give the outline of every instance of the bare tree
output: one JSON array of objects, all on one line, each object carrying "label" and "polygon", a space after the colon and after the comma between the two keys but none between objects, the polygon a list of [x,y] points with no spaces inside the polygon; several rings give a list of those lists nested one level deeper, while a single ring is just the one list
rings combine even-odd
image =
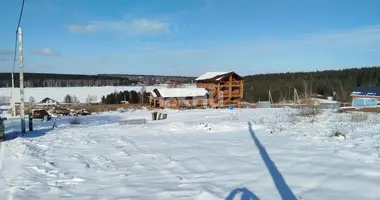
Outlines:
[{"label": "bare tree", "polygon": [[79,103],[80,103],[79,99],[74,95],[72,97],[72,103],[78,104]]},{"label": "bare tree", "polygon": [[305,80],[303,81],[304,85],[304,93],[305,97],[303,98],[307,99],[308,97],[307,92],[308,94],[307,89],[307,81]]},{"label": "bare tree", "polygon": [[144,101],[144,95],[146,91],[146,89],[145,85],[143,85],[140,90],[141,98],[141,102],[143,105]]},{"label": "bare tree", "polygon": [[309,73],[310,81],[310,97],[312,97],[312,94],[313,90],[312,92],[313,88],[313,83],[314,81],[312,73]]},{"label": "bare tree", "polygon": [[71,95],[67,94],[64,98],[63,102],[66,103],[73,103],[73,97]]},{"label": "bare tree", "polygon": [[348,96],[346,90],[344,89],[344,85],[342,81],[339,82],[340,86],[340,101],[347,101],[348,97],[347,99]]},{"label": "bare tree", "polygon": [[29,102],[30,104],[34,104],[35,102],[35,100],[33,96],[30,96],[29,98]]},{"label": "bare tree", "polygon": [[86,103],[93,103],[97,101],[97,96],[93,95],[88,95],[88,97],[86,99]]}]

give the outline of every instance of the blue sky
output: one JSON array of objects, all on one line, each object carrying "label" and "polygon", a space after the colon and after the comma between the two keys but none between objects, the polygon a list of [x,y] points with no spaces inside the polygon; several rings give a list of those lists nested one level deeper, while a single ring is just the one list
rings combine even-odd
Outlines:
[{"label": "blue sky", "polygon": [[[112,0],[26,0],[22,22],[24,50],[25,71],[30,72],[75,73],[93,74],[100,73],[126,73],[180,75],[197,76],[207,71],[227,71],[232,70],[244,75],[250,74],[293,71],[309,71],[380,65],[380,0],[374,0],[309,0],[187,0]],[[21,0],[0,0],[0,71],[7,72],[12,71],[12,54],[17,23]]]}]

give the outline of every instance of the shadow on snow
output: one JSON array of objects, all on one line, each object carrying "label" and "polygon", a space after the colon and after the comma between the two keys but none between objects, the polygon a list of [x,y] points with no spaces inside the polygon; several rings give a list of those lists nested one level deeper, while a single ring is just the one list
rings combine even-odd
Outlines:
[{"label": "shadow on snow", "polygon": [[[253,130],[252,125],[249,121],[248,126],[250,134],[255,144],[258,149],[262,159],[264,162],[268,170],[277,189],[282,199],[283,200],[297,200],[296,196],[294,194],[277,168],[275,164],[271,159],[264,146],[263,146]],[[241,198],[241,200],[259,200],[259,198],[253,193],[247,189],[245,188],[240,188],[233,190],[226,199],[227,200],[233,200],[237,194],[242,193]]]},{"label": "shadow on snow", "polygon": [[259,200],[259,198],[252,192],[245,188],[236,188],[238,189],[234,189],[228,196],[225,200],[233,200],[238,196],[236,195],[241,194],[241,200]]},{"label": "shadow on snow", "polygon": [[[40,119],[34,119],[33,121],[34,131],[27,131],[26,133],[22,134],[20,130],[14,131],[15,127],[19,128],[20,127],[18,119],[7,120],[6,128],[8,128],[9,132],[4,134],[4,141],[7,141],[15,139],[19,137],[24,138],[34,138],[44,136],[47,132],[51,131],[55,127],[62,127],[71,126],[70,121],[75,118],[78,118],[80,125],[90,126],[97,125],[104,125],[118,123],[121,117],[119,116],[113,116],[92,115],[88,116],[83,116],[75,117],[69,116],[56,119],[53,119],[49,121],[44,121]],[[28,130],[28,119],[24,120]],[[11,127],[13,127],[11,132]]]},{"label": "shadow on snow", "polygon": [[22,138],[35,138],[43,136],[48,132],[54,129],[52,128],[43,128],[45,129],[41,129],[30,131],[28,131],[23,134],[22,133],[21,131],[13,131],[5,134],[4,137],[4,141],[14,140],[15,139],[19,137]]}]

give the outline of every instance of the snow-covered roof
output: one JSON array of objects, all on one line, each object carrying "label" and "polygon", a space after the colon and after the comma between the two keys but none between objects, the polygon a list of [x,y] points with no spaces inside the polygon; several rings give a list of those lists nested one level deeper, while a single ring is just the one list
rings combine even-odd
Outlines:
[{"label": "snow-covered roof", "polygon": [[48,101],[49,100],[51,100],[55,102],[59,102],[49,97],[46,97],[40,101],[40,103],[44,103]]},{"label": "snow-covered roof", "polygon": [[[204,88],[158,88],[153,90],[152,95],[154,97],[189,97],[204,96],[209,92]],[[158,95],[157,93],[158,91]]]},{"label": "snow-covered roof", "polygon": [[318,101],[320,103],[327,103],[325,104],[330,103],[340,103],[338,101],[326,99],[314,98],[310,98],[314,101]]},{"label": "snow-covered roof", "polygon": [[232,72],[208,72],[195,79],[196,81],[203,80],[212,79],[218,76],[222,76],[226,74],[231,73]]}]

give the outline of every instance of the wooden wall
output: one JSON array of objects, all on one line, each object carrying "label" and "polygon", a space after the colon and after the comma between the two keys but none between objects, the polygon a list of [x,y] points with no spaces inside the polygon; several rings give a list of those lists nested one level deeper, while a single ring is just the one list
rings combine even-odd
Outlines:
[{"label": "wooden wall", "polygon": [[244,81],[242,80],[238,80],[236,76],[232,75],[228,76],[230,77],[224,79],[220,81],[212,82],[198,82],[197,85],[198,88],[205,88],[209,90],[212,94],[213,102],[220,104],[220,106],[239,105],[239,102],[243,100],[244,89]]},{"label": "wooden wall", "polygon": [[[190,108],[201,107],[205,105],[206,102],[207,104],[207,97],[195,97],[193,98],[166,98],[168,99],[161,98],[151,99],[150,105],[151,107],[162,108],[171,108],[175,109],[180,108]],[[155,100],[158,101],[155,106],[154,102]]]}]

